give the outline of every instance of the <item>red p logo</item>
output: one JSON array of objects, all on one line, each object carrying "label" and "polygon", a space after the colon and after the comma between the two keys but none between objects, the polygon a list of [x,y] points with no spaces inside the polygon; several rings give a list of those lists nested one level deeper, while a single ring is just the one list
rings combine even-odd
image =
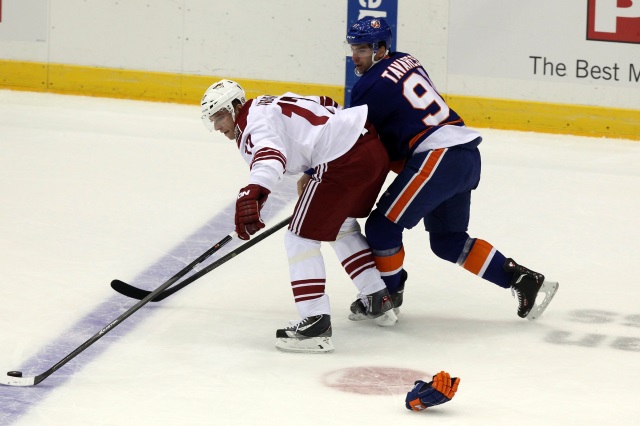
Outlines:
[{"label": "red p logo", "polygon": [[640,0],[588,0],[588,11],[587,40],[596,40],[620,42],[640,43]]}]

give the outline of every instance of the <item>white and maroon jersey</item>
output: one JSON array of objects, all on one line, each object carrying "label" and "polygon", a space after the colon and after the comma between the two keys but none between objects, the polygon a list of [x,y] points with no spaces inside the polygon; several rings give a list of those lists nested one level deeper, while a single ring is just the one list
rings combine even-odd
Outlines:
[{"label": "white and maroon jersey", "polygon": [[247,101],[237,116],[235,123],[236,142],[243,157],[250,167],[249,183],[260,185],[272,191],[276,183],[281,180],[283,174],[297,174],[333,160],[345,154],[355,143],[363,131],[367,114],[367,106],[343,109],[329,97],[301,96],[290,92],[280,96],[261,96]]}]

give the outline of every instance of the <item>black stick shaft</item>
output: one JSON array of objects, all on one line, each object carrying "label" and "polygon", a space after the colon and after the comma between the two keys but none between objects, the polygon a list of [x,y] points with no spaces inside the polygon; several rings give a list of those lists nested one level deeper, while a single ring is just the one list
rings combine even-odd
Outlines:
[{"label": "black stick shaft", "polygon": [[[183,277],[197,266],[219,250],[229,242],[231,241],[235,232],[226,236],[220,241],[210,248],[196,259],[173,276],[170,280],[172,284]],[[135,293],[136,288],[125,283],[119,280],[113,280],[111,284],[113,289],[127,296],[140,300],[144,299],[152,291],[136,291]],[[128,294],[128,292],[135,292],[134,294]]]},{"label": "black stick shaft", "polygon": [[153,299],[153,301],[160,301],[171,295],[215,269],[251,247],[290,223],[291,217],[289,217],[271,228],[265,231],[253,239],[212,263],[206,267],[174,286],[164,291]]},{"label": "black stick shaft", "polygon": [[[280,229],[290,224],[291,216],[270,228],[262,232],[250,240],[209,265],[176,285],[162,292],[152,299],[152,302],[158,302],[170,296],[228,261],[271,235]],[[112,287],[117,291],[126,296],[137,299],[147,298],[150,292],[130,285],[121,281],[116,281],[112,282]]]},{"label": "black stick shaft", "polygon": [[[228,235],[205,252],[192,262],[177,273],[171,278],[154,290],[141,300],[118,317],[46,371],[30,379],[25,378],[5,379],[2,384],[21,386],[37,385],[101,338],[117,326],[142,307],[164,291],[189,272],[196,266],[217,251],[232,239],[232,235]],[[269,235],[289,223],[291,217],[262,233],[252,241],[252,245],[265,238],[257,239],[267,233]],[[240,247],[241,251],[236,251],[236,254],[247,249],[247,244]],[[199,274],[205,270],[203,269]]]}]

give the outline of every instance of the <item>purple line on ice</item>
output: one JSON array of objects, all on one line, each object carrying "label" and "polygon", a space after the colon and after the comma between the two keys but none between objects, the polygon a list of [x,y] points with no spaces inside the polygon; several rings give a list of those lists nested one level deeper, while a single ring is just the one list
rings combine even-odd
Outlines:
[{"label": "purple line on ice", "polygon": [[[38,385],[30,387],[18,387],[0,386],[0,425],[9,425],[17,420],[40,402],[51,392],[58,388],[76,372],[85,367],[114,342],[125,335],[155,311],[153,304],[149,303],[136,312],[95,343],[67,363]],[[128,309],[138,301],[116,294],[100,304],[91,312],[79,320],[59,336],[47,344],[34,356],[16,369],[23,372],[24,377],[31,377],[42,373],[50,368]],[[232,230],[235,205],[230,205],[152,265],[131,281],[133,285],[147,289],[156,288],[221,239]],[[281,184],[276,193],[272,193],[262,212],[262,215],[268,225],[276,222],[272,219],[296,197],[295,183],[289,177],[286,185]],[[201,269],[243,243],[235,238],[206,262],[198,266],[197,270]]]}]

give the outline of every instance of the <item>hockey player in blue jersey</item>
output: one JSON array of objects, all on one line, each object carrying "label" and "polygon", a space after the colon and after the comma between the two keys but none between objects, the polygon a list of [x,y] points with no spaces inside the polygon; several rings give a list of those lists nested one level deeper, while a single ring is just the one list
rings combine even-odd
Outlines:
[{"label": "hockey player in blue jersey", "polygon": [[[487,241],[469,236],[467,232],[469,222],[471,193],[480,183],[481,161],[478,145],[483,141],[478,132],[465,126],[460,116],[447,105],[419,61],[409,54],[389,51],[392,38],[391,28],[383,19],[367,17],[359,20],[347,30],[346,40],[350,46],[356,74],[360,77],[352,89],[351,106],[369,105],[368,119],[376,128],[388,152],[397,176],[390,186],[384,190],[375,210],[371,213],[366,222],[366,237],[373,251],[376,265],[380,271],[395,304],[396,312],[402,304],[407,272],[403,269],[404,253],[402,238],[404,229],[411,229],[422,220],[429,237],[431,249],[438,257],[461,266],[470,272],[503,288],[512,289],[518,300],[518,316],[532,320],[540,316],[558,290],[558,283],[546,280],[543,275],[518,264],[501,253]],[[367,319],[365,297],[352,303],[350,319],[355,320]]]}]

